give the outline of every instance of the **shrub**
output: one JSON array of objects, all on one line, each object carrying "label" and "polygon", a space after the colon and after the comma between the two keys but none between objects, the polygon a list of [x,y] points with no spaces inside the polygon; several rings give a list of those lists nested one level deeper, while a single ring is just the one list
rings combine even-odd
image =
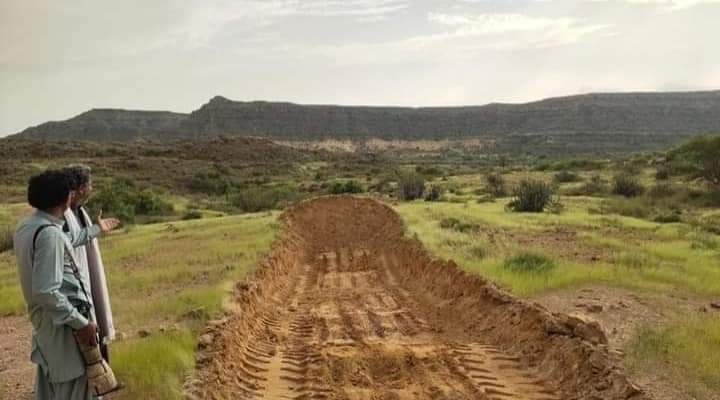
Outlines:
[{"label": "shrub", "polygon": [[654,222],[663,223],[674,223],[681,222],[681,213],[676,210],[663,210],[658,212],[653,219]]},{"label": "shrub", "polygon": [[424,200],[427,201],[439,201],[441,198],[442,193],[440,188],[437,186],[433,185],[430,189],[426,194]]},{"label": "shrub", "polygon": [[254,187],[242,190],[231,196],[230,203],[244,212],[256,212],[275,209],[280,207],[285,203],[291,202],[297,200],[300,196],[289,188],[276,188]]},{"label": "shrub", "polygon": [[149,189],[139,191],[133,184],[120,180],[114,180],[100,190],[93,196],[88,204],[91,214],[94,214],[101,210],[107,215],[113,215],[124,222],[133,223],[137,215],[167,215],[173,213],[173,205],[165,200],[157,193]]},{"label": "shrub", "polygon": [[125,223],[133,223],[135,220],[135,189],[121,182],[115,181],[99,191],[92,197],[88,203],[88,209],[90,209],[92,215],[97,214],[98,210],[103,210],[105,215],[112,215],[118,218]]},{"label": "shrub", "polygon": [[507,208],[516,212],[542,212],[554,202],[558,202],[553,197],[554,190],[551,185],[539,180],[523,180],[514,191],[512,200],[508,203]]},{"label": "shrub", "polygon": [[361,184],[354,180],[349,180],[344,183],[340,182],[334,182],[330,187],[330,194],[343,194],[347,193],[352,194],[361,193],[365,191]]},{"label": "shrub", "polygon": [[685,168],[692,171],[693,175],[703,179],[710,184],[720,188],[720,134],[713,136],[700,136],[692,139],[670,152],[670,156],[674,163],[679,165],[680,168]]},{"label": "shrub", "polygon": [[640,182],[633,176],[629,174],[620,174],[613,177],[613,182],[612,193],[618,195],[626,197],[636,197],[640,195],[644,192],[644,188]]},{"label": "shrub", "polygon": [[422,197],[425,189],[425,179],[420,175],[413,172],[408,172],[400,175],[398,183],[399,193],[399,197],[403,200],[414,200]]},{"label": "shrub", "polygon": [[511,257],[505,260],[504,264],[504,268],[515,272],[526,273],[544,273],[549,272],[557,266],[552,259],[540,254],[526,252]]},{"label": "shrub", "polygon": [[575,173],[571,171],[563,170],[564,171],[557,172],[554,176],[553,178],[555,182],[559,183],[563,183],[576,182],[580,180],[580,177]]},{"label": "shrub", "polygon": [[173,205],[163,199],[156,193],[148,189],[146,189],[138,193],[134,199],[134,209],[136,215],[167,215],[173,211]]},{"label": "shrub", "polygon": [[188,184],[188,188],[193,191],[211,195],[219,195],[226,194],[230,188],[230,184],[226,178],[215,170],[211,172],[198,172],[191,178]]},{"label": "shrub", "polygon": [[657,180],[668,180],[670,175],[670,172],[668,167],[664,166],[660,166],[656,169],[655,178]]},{"label": "shrub", "polygon": [[507,193],[505,185],[505,181],[502,175],[497,173],[494,173],[487,175],[486,179],[487,185],[487,191],[491,194],[496,197],[502,197],[507,195]]},{"label": "shrub", "polygon": [[199,219],[203,218],[203,215],[201,211],[197,210],[188,210],[182,217],[183,220],[190,220]]}]

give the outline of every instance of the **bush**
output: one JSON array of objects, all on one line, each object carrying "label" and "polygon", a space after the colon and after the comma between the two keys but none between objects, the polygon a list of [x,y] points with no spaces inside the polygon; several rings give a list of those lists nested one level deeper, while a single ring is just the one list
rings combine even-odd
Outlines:
[{"label": "bush", "polygon": [[505,260],[504,264],[504,268],[515,272],[526,273],[544,273],[549,272],[556,267],[554,261],[543,255],[534,253],[521,253]]},{"label": "bush", "polygon": [[289,188],[276,188],[254,187],[239,191],[235,195],[231,196],[230,203],[244,212],[256,212],[275,209],[280,207],[286,203],[293,202],[301,197]]},{"label": "bush", "polygon": [[330,187],[330,194],[343,194],[347,193],[351,194],[362,193],[365,191],[361,184],[354,180],[349,180],[344,183],[340,182],[334,182]]},{"label": "bush", "polygon": [[166,215],[173,212],[173,205],[170,203],[164,200],[156,193],[148,189],[146,189],[138,193],[134,200],[134,209],[136,215]]},{"label": "bush", "polygon": [[405,173],[400,175],[398,183],[399,193],[399,197],[403,200],[414,200],[422,197],[425,189],[425,179],[420,175],[411,171],[410,173]]},{"label": "bush", "polygon": [[430,189],[426,194],[424,200],[427,201],[438,201],[441,199],[442,193],[440,188],[436,186],[432,185]]},{"label": "bush", "polygon": [[112,215],[118,218],[125,223],[133,223],[135,220],[135,189],[121,182],[114,181],[106,187],[97,192],[97,194],[92,197],[88,203],[88,209],[91,210],[91,215],[97,214],[101,209],[105,216]]},{"label": "bush", "polygon": [[575,173],[571,171],[564,170],[555,174],[553,178],[555,182],[559,183],[563,183],[576,182],[580,180],[580,177]]},{"label": "bush", "polygon": [[659,166],[656,171],[655,175],[655,179],[658,180],[668,180],[670,175],[669,168],[665,166]]},{"label": "bush", "polygon": [[663,223],[674,223],[681,222],[681,213],[676,210],[663,210],[658,212],[653,219],[654,222]]},{"label": "bush", "polygon": [[215,170],[211,172],[198,172],[191,178],[188,184],[188,188],[193,191],[211,195],[222,195],[227,193],[230,188],[230,184],[226,178]]},{"label": "bush", "polygon": [[187,220],[202,219],[203,215],[201,211],[197,210],[188,210],[182,217],[183,220]]},{"label": "bush", "polygon": [[505,185],[505,181],[502,175],[497,173],[493,173],[486,176],[487,190],[489,193],[496,197],[502,197],[507,195],[507,193]]},{"label": "bush", "polygon": [[542,212],[553,203],[558,201],[553,199],[554,188],[551,185],[539,180],[523,180],[515,190],[513,194],[514,198],[508,203],[507,208],[515,212]]},{"label": "bush", "polygon": [[134,223],[136,215],[167,215],[173,213],[173,205],[163,199],[160,195],[149,189],[140,191],[133,185],[121,180],[116,180],[99,190],[97,194],[93,196],[88,204],[91,214],[95,214],[102,209],[105,215],[114,215],[122,221],[129,223]]},{"label": "bush", "polygon": [[640,195],[644,192],[644,188],[640,182],[633,176],[629,174],[619,174],[614,177],[613,182],[612,193],[618,195],[626,197],[636,197]]},{"label": "bush", "polygon": [[710,184],[720,188],[720,135],[714,136],[699,136],[691,139],[677,148],[671,151],[669,155],[674,164],[674,168],[688,169],[695,176],[703,179]]}]

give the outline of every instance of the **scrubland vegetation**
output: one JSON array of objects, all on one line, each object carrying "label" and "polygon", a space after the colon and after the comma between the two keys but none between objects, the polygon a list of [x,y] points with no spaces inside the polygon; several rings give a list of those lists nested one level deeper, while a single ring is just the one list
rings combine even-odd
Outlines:
[{"label": "scrubland vegetation", "polygon": [[[113,365],[129,388],[121,398],[179,398],[181,382],[193,365],[193,351],[200,328],[210,319],[218,317],[232,284],[248,273],[268,248],[278,228],[277,212],[299,200],[319,195],[346,193],[377,196],[391,202],[406,223],[407,234],[423,242],[436,256],[455,260],[462,269],[482,275],[517,295],[531,297],[546,293],[594,285],[622,288],[636,292],[669,293],[708,302],[720,299],[720,135],[699,138],[668,151],[611,158],[555,159],[536,156],[503,157],[464,155],[458,159],[413,156],[396,160],[350,156],[318,159],[291,159],[270,169],[244,165],[229,168],[218,162],[203,163],[203,173],[156,170],[157,176],[138,178],[130,169],[116,169],[104,158],[91,159],[99,181],[90,209],[119,216],[125,224],[122,231],[102,239],[115,313],[122,336],[113,347]],[[625,349],[627,366],[637,375],[650,374],[675,382],[698,399],[713,399],[720,391],[720,312],[710,309],[666,321],[663,325],[640,327]],[[7,197],[0,210],[0,315],[24,313],[14,266],[9,231],[27,207],[22,204],[23,180],[32,172],[65,160],[34,160],[0,183]]]}]

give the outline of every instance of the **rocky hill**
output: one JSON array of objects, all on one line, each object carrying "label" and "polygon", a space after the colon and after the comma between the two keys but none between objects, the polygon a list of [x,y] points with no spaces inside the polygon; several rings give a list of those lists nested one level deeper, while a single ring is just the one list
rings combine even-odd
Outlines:
[{"label": "rocky hill", "polygon": [[720,131],[720,91],[699,92],[590,94],[553,98],[522,104],[504,104],[496,103],[480,106],[416,108],[313,105],[273,102],[239,102],[217,96],[191,114],[100,109],[92,110],[65,121],[47,123],[27,129],[17,135],[21,137],[57,140],[72,139],[99,141],[127,141],[142,137],[164,140],[204,138],[223,135],[256,136],[288,140],[315,140],[333,138],[427,139],[483,137],[503,140],[510,138],[509,143],[554,143],[577,140],[602,143],[621,141],[636,143],[673,142],[687,135]]}]

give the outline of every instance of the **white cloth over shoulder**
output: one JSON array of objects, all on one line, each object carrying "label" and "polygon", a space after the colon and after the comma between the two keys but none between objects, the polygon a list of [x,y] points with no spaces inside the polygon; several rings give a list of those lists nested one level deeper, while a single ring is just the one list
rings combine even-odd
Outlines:
[{"label": "white cloth over shoulder", "polygon": [[[76,240],[72,240],[75,247],[75,254],[83,281],[88,283],[90,294],[92,298],[94,319],[98,327],[101,340],[105,343],[115,338],[115,332],[106,277],[98,240],[92,235],[88,242],[79,246]],[[82,225],[72,210],[68,210],[65,215],[68,224],[71,232],[71,236],[76,236],[82,229]],[[84,219],[84,226],[88,227],[92,227],[92,221],[86,211],[81,206],[80,210],[80,217]]]}]

